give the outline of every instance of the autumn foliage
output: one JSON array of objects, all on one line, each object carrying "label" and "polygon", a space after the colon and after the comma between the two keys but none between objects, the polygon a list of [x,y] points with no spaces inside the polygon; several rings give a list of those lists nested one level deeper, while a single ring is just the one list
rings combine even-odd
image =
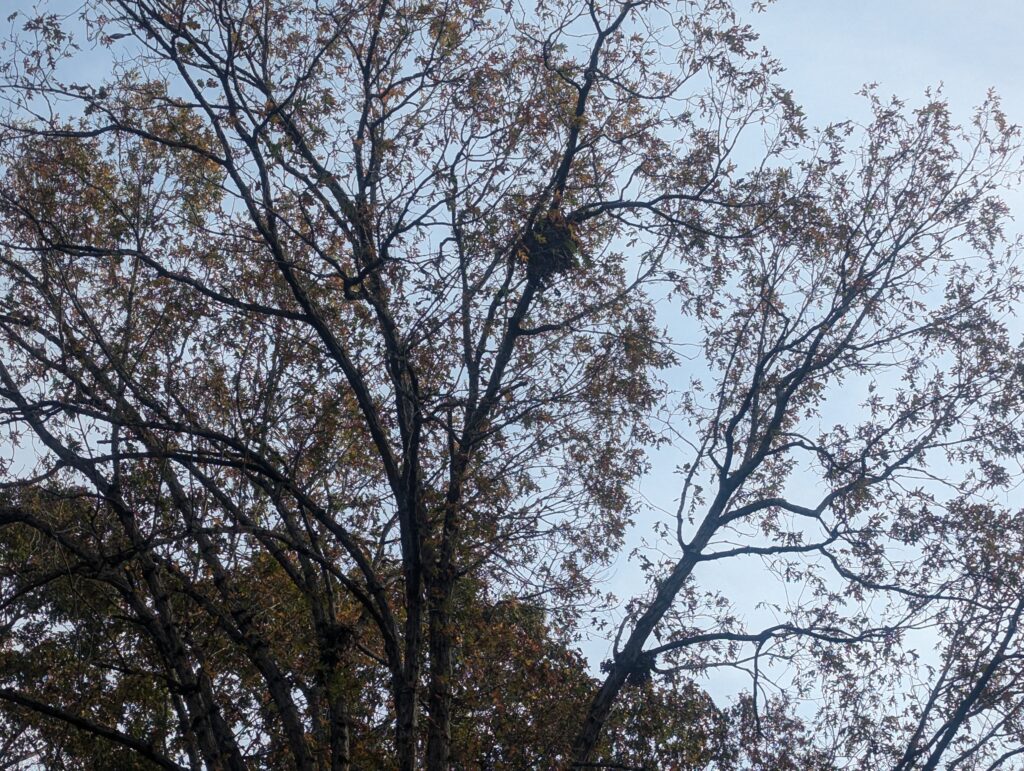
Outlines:
[{"label": "autumn foliage", "polygon": [[[4,768],[221,770],[423,768],[873,769],[1010,768],[1024,750],[1023,516],[1012,501],[1024,456],[1024,367],[1016,312],[1024,285],[1002,192],[1020,181],[1020,135],[992,94],[960,121],[936,92],[913,105],[864,91],[867,120],[810,128],[749,23],[727,0],[561,0],[533,3],[280,0],[89,0],[71,12],[13,13],[0,61],[0,762]],[[643,573],[626,597],[609,595],[609,565]]]}]

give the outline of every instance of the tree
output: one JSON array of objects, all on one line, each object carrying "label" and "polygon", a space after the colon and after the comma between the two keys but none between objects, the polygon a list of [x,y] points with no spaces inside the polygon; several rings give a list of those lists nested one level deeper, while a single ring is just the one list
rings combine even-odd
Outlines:
[{"label": "tree", "polygon": [[[1021,456],[1022,365],[1011,318],[1022,288],[999,191],[1016,179],[1019,136],[991,95],[963,129],[937,94],[916,110],[866,91],[872,120],[809,131],[791,96],[775,83],[780,70],[726,0],[514,4],[311,0],[90,0],[77,15],[11,16],[0,120],[0,400],[12,454],[3,472],[1,726],[10,756],[53,767],[273,768],[615,766],[806,768],[996,766],[1021,750],[1020,526],[1004,499]],[[627,602],[598,682],[576,649],[586,612],[605,602],[595,575],[623,550],[652,448],[678,450],[682,477],[678,513],[658,520],[652,548],[638,554],[651,586]],[[767,625],[734,612],[711,569],[754,560],[796,592]],[[696,683],[722,667],[750,669],[752,689],[731,708],[717,708]],[[103,59],[107,75],[80,83],[75,65]],[[938,658],[915,659],[922,629]]]}]

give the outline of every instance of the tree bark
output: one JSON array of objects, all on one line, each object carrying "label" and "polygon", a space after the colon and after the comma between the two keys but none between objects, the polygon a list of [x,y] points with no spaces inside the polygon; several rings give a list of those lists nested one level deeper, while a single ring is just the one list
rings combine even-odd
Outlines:
[{"label": "tree bark", "polygon": [[700,560],[700,556],[719,526],[721,513],[724,509],[732,491],[728,486],[721,489],[710,511],[682,557],[670,574],[659,586],[654,599],[638,619],[623,648],[615,655],[605,679],[592,701],[573,745],[572,754],[573,766],[584,766],[592,761],[592,756],[610,711],[631,673],[650,664],[643,659],[643,646],[665,614]]}]

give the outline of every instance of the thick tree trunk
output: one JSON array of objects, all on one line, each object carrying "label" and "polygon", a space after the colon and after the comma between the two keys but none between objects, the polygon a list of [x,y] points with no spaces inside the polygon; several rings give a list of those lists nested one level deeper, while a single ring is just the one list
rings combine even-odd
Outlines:
[{"label": "thick tree trunk", "polygon": [[631,674],[651,665],[644,655],[643,647],[658,624],[670,608],[675,598],[700,560],[700,555],[719,526],[719,516],[728,498],[728,491],[720,491],[718,498],[683,556],[666,579],[661,583],[653,600],[637,621],[621,651],[617,654],[605,679],[592,701],[572,748],[573,766],[584,766],[592,761],[592,756],[610,711]]},{"label": "thick tree trunk", "polygon": [[429,629],[430,674],[428,706],[429,722],[427,757],[427,770],[432,771],[447,771],[450,763],[451,745],[451,720],[452,684],[454,669],[450,604],[453,582],[447,577],[437,585],[431,587]]},{"label": "thick tree trunk", "polygon": [[330,723],[331,771],[348,771],[351,767],[349,716],[344,695],[338,695],[330,694],[329,699]]},{"label": "thick tree trunk", "polygon": [[[428,736],[427,767],[429,771],[447,771],[451,762],[451,712],[454,671],[454,627],[450,610],[457,577],[455,546],[456,536],[459,525],[459,508],[462,498],[463,480],[470,457],[464,452],[457,452],[452,445],[449,485],[446,496],[440,546],[435,564],[429,574],[428,592],[430,673],[428,707],[430,720]],[[468,431],[461,445],[466,448],[470,444]]]},{"label": "thick tree trunk", "polygon": [[351,765],[350,750],[350,719],[347,702],[346,686],[344,681],[342,669],[349,640],[349,630],[334,624],[326,630],[326,634],[320,642],[321,654],[320,687],[325,696],[329,723],[328,732],[330,751],[330,771],[348,771]]},{"label": "thick tree trunk", "polygon": [[417,689],[414,683],[403,682],[394,684],[396,706],[396,723],[395,732],[397,768],[401,771],[415,771],[417,764],[416,742],[417,738],[417,710],[416,703]]},{"label": "thick tree trunk", "polygon": [[575,764],[582,765],[590,762],[606,719],[629,675],[643,665],[643,647],[654,628],[668,610],[676,594],[688,577],[697,561],[696,556],[687,555],[674,569],[669,579],[662,584],[654,600],[638,621],[622,650],[615,658],[603,683],[592,701],[580,730],[574,742],[572,755]]},{"label": "thick tree trunk", "polygon": [[423,638],[422,625],[423,610],[422,581],[418,563],[407,559],[405,568],[406,610],[404,652],[404,660],[400,671],[393,673],[392,686],[396,717],[395,728],[397,763],[400,771],[413,771],[417,766],[418,714],[418,700]]}]

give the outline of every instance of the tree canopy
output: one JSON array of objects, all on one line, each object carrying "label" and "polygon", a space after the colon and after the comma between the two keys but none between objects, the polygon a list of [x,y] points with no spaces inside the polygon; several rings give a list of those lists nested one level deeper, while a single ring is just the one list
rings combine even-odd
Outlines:
[{"label": "tree canopy", "polygon": [[[962,122],[936,92],[915,106],[865,89],[870,120],[810,127],[748,20],[727,0],[356,0],[92,0],[13,16],[0,59],[0,666],[0,757],[4,768],[183,770],[422,768],[918,769],[1011,767],[1024,754],[1024,520],[1013,499],[1024,456],[1024,361],[1016,312],[1024,286],[1003,192],[1021,180],[1020,135],[992,93]],[[610,598],[604,576],[629,556],[646,576],[631,596]],[[674,511],[651,504],[653,457],[674,465]],[[727,669],[748,678],[732,700],[708,695]],[[600,666],[580,651],[596,633],[610,642]],[[745,597],[730,596],[724,575],[746,575]]]}]

